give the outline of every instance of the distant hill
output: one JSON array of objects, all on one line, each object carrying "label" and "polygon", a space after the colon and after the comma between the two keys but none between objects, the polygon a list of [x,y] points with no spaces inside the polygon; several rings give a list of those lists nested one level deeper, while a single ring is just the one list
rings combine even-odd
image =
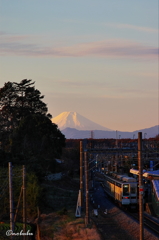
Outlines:
[{"label": "distant hill", "polygon": [[[158,133],[158,126],[154,126],[149,128],[137,130],[132,132],[127,132],[117,131],[117,137],[119,140],[119,136],[120,134],[120,138],[129,138],[133,139],[138,138],[138,132],[142,132],[142,138],[151,138],[155,137]],[[91,131],[87,130],[79,130],[72,128],[66,128],[62,130],[62,133],[65,135],[66,139],[78,139],[91,138]],[[110,138],[116,138],[116,131],[110,131],[98,130],[94,130],[93,132],[93,136],[95,139]]]},{"label": "distant hill", "polygon": [[74,128],[78,130],[101,130],[112,131],[111,129],[104,127],[84,117],[76,112],[64,112],[60,114],[59,115],[52,119],[52,122],[57,124],[59,129],[62,130],[66,128]]}]

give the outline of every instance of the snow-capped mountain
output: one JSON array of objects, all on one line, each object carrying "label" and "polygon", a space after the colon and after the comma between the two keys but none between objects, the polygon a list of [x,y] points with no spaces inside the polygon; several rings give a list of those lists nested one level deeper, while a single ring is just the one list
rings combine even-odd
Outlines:
[{"label": "snow-capped mountain", "polygon": [[[52,119],[52,122],[57,124],[62,133],[65,135],[66,139],[79,139],[90,138],[91,136],[91,131],[93,131],[93,138],[99,139],[102,138],[116,138],[116,131],[104,127],[82,116],[76,112],[64,112]],[[158,128],[159,126],[155,126],[149,128],[138,130],[131,132],[127,132],[117,131],[118,137],[120,134],[120,138],[137,138],[138,136],[138,132],[142,132],[143,134],[143,139],[146,135],[146,139],[147,138],[155,137],[158,133]]]},{"label": "snow-capped mountain", "polygon": [[78,130],[99,130],[112,131],[112,130],[102,126],[84,117],[76,112],[64,112],[60,114],[52,119],[52,122],[57,124],[59,129],[62,130],[66,128],[74,128]]}]

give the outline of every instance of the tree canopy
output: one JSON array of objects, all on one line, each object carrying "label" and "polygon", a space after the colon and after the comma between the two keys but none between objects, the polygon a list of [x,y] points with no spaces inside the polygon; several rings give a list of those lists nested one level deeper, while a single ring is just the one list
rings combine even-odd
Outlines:
[{"label": "tree canopy", "polygon": [[35,89],[34,82],[31,80],[24,79],[19,83],[13,82],[9,82],[5,83],[3,88],[0,89],[0,135],[1,151],[8,153],[13,163],[20,164],[32,164],[32,168],[35,164],[35,168],[46,169],[50,168],[55,157],[59,157],[61,153],[62,149],[65,143],[65,138],[58,128],[56,124],[52,123],[51,118],[52,117],[48,112],[47,105],[43,101],[44,97],[39,90]]},{"label": "tree canopy", "polygon": [[21,83],[9,82],[5,83],[3,88],[0,89],[0,107],[1,125],[3,125],[3,130],[11,131],[12,130],[18,125],[20,120],[26,116],[34,113],[38,113],[44,115],[46,115],[48,110],[46,104],[41,100],[45,97],[41,95],[41,94],[39,90],[35,89],[34,84],[35,83],[30,80],[25,79],[20,82]]}]

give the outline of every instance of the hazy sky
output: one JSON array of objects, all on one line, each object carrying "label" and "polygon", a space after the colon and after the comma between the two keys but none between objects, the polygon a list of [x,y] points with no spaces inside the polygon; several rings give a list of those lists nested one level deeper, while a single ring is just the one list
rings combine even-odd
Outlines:
[{"label": "hazy sky", "polygon": [[0,87],[3,87],[5,82],[12,81],[20,82],[24,78],[35,80],[35,87],[40,90],[43,95],[45,95],[44,102],[48,104],[49,111],[53,117],[65,111],[75,111],[87,118],[110,129],[124,131],[131,131],[158,125],[158,29],[158,0],[87,0],[0,0]]}]

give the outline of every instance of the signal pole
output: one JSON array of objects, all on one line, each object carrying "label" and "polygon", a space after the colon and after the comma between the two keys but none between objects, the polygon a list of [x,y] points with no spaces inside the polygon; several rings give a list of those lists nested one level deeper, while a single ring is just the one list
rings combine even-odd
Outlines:
[{"label": "signal pole", "polygon": [[138,132],[138,161],[139,177],[139,215],[140,231],[140,240],[143,240],[144,238],[143,221],[143,172],[142,155],[142,132]]}]

